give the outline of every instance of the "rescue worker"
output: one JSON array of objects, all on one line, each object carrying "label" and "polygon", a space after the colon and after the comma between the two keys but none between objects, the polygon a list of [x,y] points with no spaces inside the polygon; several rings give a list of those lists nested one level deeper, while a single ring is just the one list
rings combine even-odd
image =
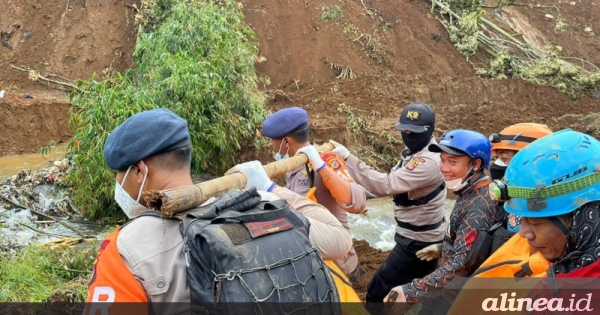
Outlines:
[{"label": "rescue worker", "polygon": [[[269,144],[275,152],[275,160],[281,160],[301,153],[307,155],[312,169],[302,166],[286,175],[286,188],[302,196],[310,195],[309,191],[313,192],[317,202],[327,208],[349,232],[350,228],[348,224],[348,212],[356,214],[362,213],[366,206],[366,198],[364,190],[348,176],[343,174],[345,169],[343,161],[331,153],[325,163],[316,149],[309,141],[308,113],[300,107],[291,107],[279,111],[267,117],[263,123],[262,130],[264,135],[270,139]],[[355,249],[353,248],[343,257],[334,261],[337,266],[347,275],[351,283],[358,281],[365,273],[359,262]]]},{"label": "rescue worker", "polygon": [[445,202],[447,193],[440,169],[440,155],[429,151],[428,146],[437,143],[433,136],[435,125],[435,115],[433,110],[428,104],[410,104],[404,108],[395,128],[400,131],[406,148],[401,151],[399,161],[390,173],[382,173],[372,169],[353,155],[342,145],[332,140],[331,142],[336,146],[335,152],[346,161],[346,165],[351,176],[368,191],[369,198],[373,198],[393,195],[395,217],[397,224],[394,247],[384,262],[377,270],[367,286],[366,302],[381,302],[393,287],[408,283],[415,278],[421,278],[436,269],[437,261],[421,261],[414,255],[420,250],[441,241],[447,228],[445,217]]},{"label": "rescue worker", "polygon": [[449,309],[451,301],[447,301],[443,296],[437,294],[439,289],[444,288],[453,278],[470,276],[490,253],[491,241],[485,245],[486,236],[484,231],[489,229],[503,218],[503,211],[497,211],[496,202],[492,200],[488,192],[489,177],[485,171],[489,166],[491,155],[491,145],[488,138],[477,132],[469,130],[453,130],[441,137],[439,144],[430,144],[429,151],[440,153],[441,160],[440,169],[447,187],[453,191],[458,197],[450,216],[450,224],[442,245],[433,245],[426,250],[427,256],[440,257],[439,267],[431,273],[421,278],[414,279],[409,283],[393,288],[386,298],[384,302],[400,302],[390,304],[394,308],[402,308],[407,307],[407,303],[426,301],[418,314],[442,314]]},{"label": "rescue worker", "polygon": [[[520,123],[506,127],[499,133],[490,135],[490,140],[492,143],[492,153],[498,157],[490,168],[491,180],[500,180],[504,175],[505,171],[511,160],[517,152],[534,141],[542,137],[553,133],[548,126],[543,124],[529,123]],[[499,231],[505,241],[518,231],[520,224],[520,218],[509,213],[507,220],[506,227]]]},{"label": "rescue worker", "polygon": [[[192,149],[186,121],[167,109],[156,109],[133,115],[111,133],[107,139],[104,148],[104,159],[110,168],[117,171],[116,177],[115,200],[131,221],[126,225],[108,236],[101,245],[93,269],[93,275],[89,287],[88,302],[129,302],[151,302],[154,314],[187,314],[190,310],[190,294],[186,274],[186,263],[183,253],[183,243],[178,220],[167,220],[154,216],[140,216],[145,212],[153,210],[147,208],[146,201],[140,199],[142,192],[152,190],[165,190],[193,185],[190,174]],[[286,199],[291,206],[308,218],[310,224],[309,235],[311,244],[320,251],[323,259],[335,259],[345,256],[352,244],[351,236],[332,214],[322,206],[275,184],[270,180],[262,167],[257,167],[259,161],[238,165],[234,167],[248,178],[246,188],[255,187],[261,193],[263,200]],[[92,303],[91,307],[110,307],[111,303]],[[88,314],[95,314],[97,310],[92,308]]]},{"label": "rescue worker", "polygon": [[[505,288],[498,288],[498,292],[513,292],[522,293],[523,289],[532,289],[537,298],[543,297],[569,299],[575,290],[557,290],[568,282],[568,278],[600,278],[600,142],[588,135],[567,129],[544,137],[523,148],[514,156],[502,181],[496,180],[490,186],[490,192],[496,199],[505,201],[504,206],[507,212],[522,217],[520,231],[488,259],[476,273],[476,278],[468,281],[448,314],[469,314],[486,313],[478,306],[476,291],[482,287],[483,278],[500,278],[491,282],[497,286],[506,284],[505,279],[515,279]],[[525,287],[522,283],[524,277],[549,277],[532,286],[530,281]],[[591,281],[579,279],[573,284],[582,287]],[[478,299],[482,300],[491,297],[488,290],[486,295]]]}]

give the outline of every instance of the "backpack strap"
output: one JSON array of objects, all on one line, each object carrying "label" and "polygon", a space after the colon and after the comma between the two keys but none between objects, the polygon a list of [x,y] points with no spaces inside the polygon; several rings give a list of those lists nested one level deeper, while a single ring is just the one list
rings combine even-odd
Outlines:
[{"label": "backpack strap", "polygon": [[307,162],[307,164],[305,164],[305,168],[309,179],[310,188],[314,187],[314,182],[315,174],[314,170],[310,169]]},{"label": "backpack strap", "polygon": [[531,276],[533,273],[533,272],[530,266],[529,262],[527,262],[520,266],[520,270],[514,273],[514,277],[518,280],[516,281],[521,280],[518,278],[523,278]]},{"label": "backpack strap", "polygon": [[252,213],[245,213],[238,211],[229,211],[211,220],[211,223],[217,223],[229,219],[238,221],[242,223],[253,222],[260,222],[271,221],[285,216],[289,214],[290,208],[286,200],[281,199],[270,202],[265,202],[260,208],[265,211],[256,212]]}]

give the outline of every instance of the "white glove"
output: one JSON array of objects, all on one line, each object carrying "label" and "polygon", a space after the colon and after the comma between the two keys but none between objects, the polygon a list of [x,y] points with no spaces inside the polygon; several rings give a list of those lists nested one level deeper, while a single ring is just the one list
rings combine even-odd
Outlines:
[{"label": "white glove", "polygon": [[442,245],[443,244],[440,243],[436,244],[430,245],[416,252],[416,255],[420,260],[429,261],[440,258],[441,247]]},{"label": "white glove", "polygon": [[256,160],[239,164],[233,167],[233,168],[226,172],[226,176],[233,173],[239,172],[245,175],[247,180],[246,184],[245,189],[249,189],[251,187],[256,187],[257,190],[262,191],[268,191],[273,188],[275,184],[269,177],[263,167],[260,161]]},{"label": "white glove", "polygon": [[300,153],[305,154],[308,158],[310,163],[313,170],[317,170],[318,171],[323,167],[325,166],[325,163],[320,156],[315,146],[310,145],[299,149],[296,154]]},{"label": "white glove", "polygon": [[330,143],[334,145],[335,148],[331,151],[335,153],[343,159],[345,160],[349,157],[350,153],[348,149],[346,147],[339,143],[333,140],[329,140]]}]

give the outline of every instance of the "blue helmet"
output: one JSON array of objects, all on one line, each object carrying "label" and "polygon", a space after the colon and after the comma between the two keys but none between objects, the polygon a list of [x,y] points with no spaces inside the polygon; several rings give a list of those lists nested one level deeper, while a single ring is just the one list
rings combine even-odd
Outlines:
[{"label": "blue helmet", "polygon": [[514,156],[509,165],[502,181],[494,181],[490,188],[490,194],[494,190],[506,200],[504,206],[507,212],[516,215],[526,217],[552,217],[570,213],[588,202],[600,200],[600,142],[592,137],[582,133],[566,129],[540,139],[525,147]]},{"label": "blue helmet", "polygon": [[481,133],[470,130],[463,130],[459,129],[457,130],[453,130],[443,135],[438,144],[433,144],[429,146],[429,151],[438,153],[445,152],[454,155],[467,155],[473,159],[481,159],[486,170],[489,166],[491,155],[491,148],[492,146],[488,138]]}]

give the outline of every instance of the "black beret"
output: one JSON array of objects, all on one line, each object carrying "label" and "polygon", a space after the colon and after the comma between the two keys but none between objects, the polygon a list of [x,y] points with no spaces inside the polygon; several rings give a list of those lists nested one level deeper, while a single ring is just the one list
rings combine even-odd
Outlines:
[{"label": "black beret", "polygon": [[290,108],[283,109],[267,117],[263,123],[262,129],[264,136],[271,138],[280,138],[302,127],[308,126],[308,114],[303,108],[297,107],[292,107]]},{"label": "black beret", "polygon": [[105,143],[104,150],[104,158],[108,166],[114,170],[122,170],[138,162],[144,158],[185,146],[190,144],[189,133],[186,121],[168,109],[161,108],[136,114],[129,118],[109,135]]}]

